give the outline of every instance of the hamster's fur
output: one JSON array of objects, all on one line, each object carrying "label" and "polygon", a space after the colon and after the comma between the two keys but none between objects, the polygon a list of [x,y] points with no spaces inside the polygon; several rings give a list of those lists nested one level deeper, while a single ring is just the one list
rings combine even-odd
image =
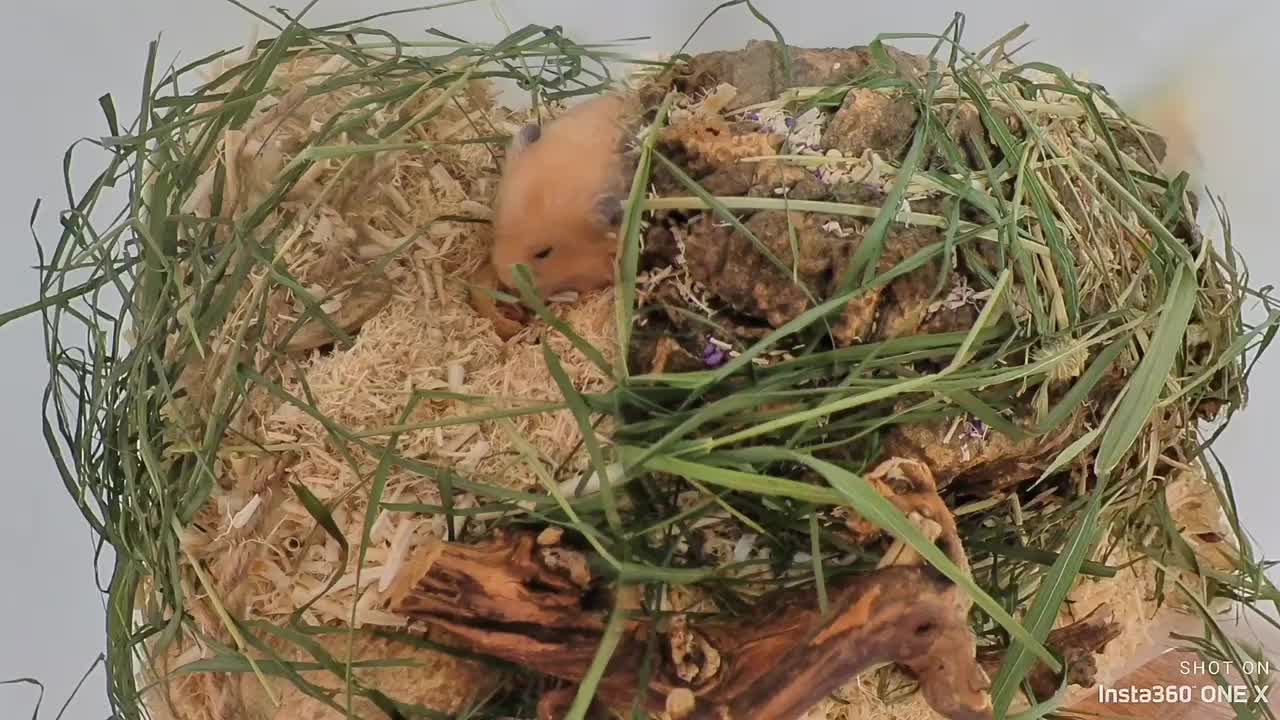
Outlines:
[{"label": "hamster's fur", "polygon": [[608,286],[613,280],[618,227],[621,222],[625,182],[623,174],[623,139],[626,99],[618,95],[604,95],[581,103],[539,129],[535,124],[522,129],[510,144],[495,203],[493,267],[504,286],[515,287],[513,267],[522,263],[530,269],[536,290],[545,297],[567,290],[586,292]]}]

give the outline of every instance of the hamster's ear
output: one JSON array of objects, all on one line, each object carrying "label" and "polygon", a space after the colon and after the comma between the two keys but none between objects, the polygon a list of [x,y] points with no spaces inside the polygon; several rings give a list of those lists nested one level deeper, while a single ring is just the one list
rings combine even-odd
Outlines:
[{"label": "hamster's ear", "polygon": [[602,194],[597,198],[595,206],[595,220],[603,227],[607,229],[617,229],[622,222],[624,211],[624,201],[621,195],[611,192]]},{"label": "hamster's ear", "polygon": [[539,125],[532,123],[523,126],[515,133],[510,142],[507,152],[507,157],[513,157],[521,152],[540,138],[541,133],[541,129]]}]

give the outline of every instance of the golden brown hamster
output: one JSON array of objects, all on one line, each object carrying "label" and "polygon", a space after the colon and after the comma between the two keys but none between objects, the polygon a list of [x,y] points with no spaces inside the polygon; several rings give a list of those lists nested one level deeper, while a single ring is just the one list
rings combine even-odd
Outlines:
[{"label": "golden brown hamster", "polygon": [[613,283],[618,228],[622,219],[624,178],[622,161],[625,99],[613,93],[582,102],[544,126],[528,125],[520,130],[510,144],[495,203],[493,266],[502,284],[515,288],[513,269],[516,264],[525,264],[533,275],[535,289],[545,297],[564,291],[588,292]]}]

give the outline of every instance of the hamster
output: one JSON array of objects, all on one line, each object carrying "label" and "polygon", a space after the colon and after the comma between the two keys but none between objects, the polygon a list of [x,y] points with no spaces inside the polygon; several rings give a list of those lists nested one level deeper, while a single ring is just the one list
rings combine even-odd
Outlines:
[{"label": "hamster", "polygon": [[511,141],[495,201],[494,240],[491,262],[500,282],[514,289],[514,266],[521,263],[530,269],[536,289],[544,298],[564,291],[590,292],[613,283],[618,228],[621,224],[627,180],[624,176],[624,118],[629,103],[623,96],[611,93],[583,102],[542,127],[527,124]]}]

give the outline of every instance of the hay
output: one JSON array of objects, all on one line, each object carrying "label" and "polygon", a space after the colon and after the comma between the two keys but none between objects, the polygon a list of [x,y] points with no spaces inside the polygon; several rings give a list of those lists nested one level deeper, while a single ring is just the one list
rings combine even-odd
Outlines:
[{"label": "hay", "polygon": [[[112,699],[129,717],[314,719],[404,711],[462,715],[482,705],[527,712],[528,677],[507,698],[513,669],[469,656],[441,632],[410,626],[388,603],[428,573],[444,542],[486,540],[498,528],[534,528],[540,545],[570,559],[585,540],[612,569],[571,565],[576,580],[618,576],[617,605],[654,618],[721,615],[781,586],[826,588],[824,574],[860,571],[924,549],[896,526],[894,547],[862,506],[789,456],[735,455],[773,423],[853,469],[870,461],[840,448],[880,432],[894,454],[921,445],[956,509],[980,591],[1008,593],[1018,618],[1054,562],[993,552],[1062,547],[1094,494],[1094,446],[1062,461],[1074,440],[1106,426],[1101,392],[1019,445],[999,428],[1038,426],[1116,336],[1124,339],[1102,388],[1117,393],[1140,368],[1173,282],[1146,269],[1153,247],[1172,265],[1180,256],[1116,188],[1092,184],[1120,164],[1133,173],[1156,173],[1149,151],[1115,154],[1063,77],[1026,71],[1047,86],[1034,101],[993,92],[992,103],[1015,130],[1020,111],[1042,119],[1039,154],[1026,165],[1051,180],[1041,208],[1080,249],[1073,279],[1039,220],[1006,234],[975,215],[956,222],[938,196],[995,195],[1003,166],[959,180],[903,159],[918,109],[884,88],[857,88],[793,116],[796,102],[824,102],[822,51],[795,50],[798,88],[760,87],[775,59],[754,42],[716,85],[666,99],[637,151],[644,160],[630,206],[636,218],[623,244],[648,264],[614,291],[550,305],[562,331],[537,322],[505,342],[472,306],[487,252],[501,141],[532,115],[498,106],[488,75],[516,79],[549,95],[596,92],[579,65],[594,54],[548,29],[523,29],[495,47],[446,42],[452,52],[418,58],[355,25],[290,32],[169,77],[204,71],[196,92],[165,97],[155,117],[118,137],[106,177],[131,176],[131,221],[103,233],[72,221],[46,276],[51,327],[83,296],[97,314],[97,288],[120,285],[132,303],[85,357],[106,357],[88,369],[51,338],[51,363],[80,381],[51,380],[54,413],[73,454],[50,442],[95,529],[123,552],[112,586]],[[1147,643],[1160,606],[1155,558],[1171,564],[1180,537],[1207,566],[1160,568],[1198,588],[1205,572],[1242,594],[1256,565],[1233,534],[1192,449],[1194,417],[1208,405],[1242,401],[1244,328],[1234,261],[1209,252],[1185,352],[1167,402],[1114,459],[1117,478],[1097,519],[1118,549],[1084,557],[1118,572],[1077,582],[1052,624],[1062,626],[1105,603],[1124,629],[1098,658],[1098,681],[1110,682]],[[959,229],[965,263],[1011,251],[1023,282],[907,273],[871,298],[847,303],[827,361],[808,354],[804,341],[776,347],[770,334],[836,294],[795,290],[813,278],[839,279],[845,269],[809,250],[878,232],[884,257],[847,253],[881,272]],[[896,720],[934,717],[904,675],[887,668],[862,674],[807,718]],[[986,111],[962,101],[968,91],[949,73],[935,90],[942,124],[962,142],[952,156],[977,153]],[[784,266],[782,283],[758,246],[741,245],[718,275],[698,265],[735,210],[756,212],[745,224]],[[713,198],[691,197],[678,174],[696,161],[758,168],[758,188],[727,172]],[[699,434],[657,443],[692,411],[680,403],[743,400],[739,417],[709,416]],[[799,496],[742,490],[721,476],[730,470],[807,487]],[[982,367],[963,367],[952,386],[925,385],[915,368],[952,359],[959,367],[982,352]],[[979,397],[1001,370],[1025,413],[998,412]],[[876,395],[864,410],[794,419],[824,406],[814,387],[838,400]],[[1014,619],[975,622],[983,646],[1004,652]],[[65,290],[82,257],[105,257],[88,284]],[[1014,328],[1001,348],[989,307],[1008,307]],[[98,243],[143,228],[116,261]],[[582,434],[585,423],[610,452],[596,468]],[[824,198],[851,183],[875,187],[875,197]],[[559,58],[570,70],[515,68],[538,56]],[[912,58],[880,47],[899,74],[915,72]],[[837,387],[828,366],[865,368]],[[669,230],[672,263],[649,262]],[[1187,210],[1176,184],[1164,210]],[[764,392],[749,371],[784,381]],[[679,163],[653,159],[683,142]],[[616,528],[603,508],[621,510],[629,526]],[[1168,519],[1146,513],[1165,493]],[[608,503],[624,481],[643,487]],[[651,76],[636,85],[644,92],[669,80]],[[1119,111],[1105,104],[1096,111],[1115,125]],[[648,449],[650,466],[623,466]],[[738,135],[744,122],[775,131]],[[67,412],[64,396],[93,400]],[[847,62],[880,61],[863,48]],[[625,568],[605,547],[629,550]],[[1099,322],[1077,333],[1075,314]],[[1133,127],[1126,142],[1155,142]],[[939,346],[911,345],[927,332]],[[1139,317],[1107,316],[1123,306]]]}]

